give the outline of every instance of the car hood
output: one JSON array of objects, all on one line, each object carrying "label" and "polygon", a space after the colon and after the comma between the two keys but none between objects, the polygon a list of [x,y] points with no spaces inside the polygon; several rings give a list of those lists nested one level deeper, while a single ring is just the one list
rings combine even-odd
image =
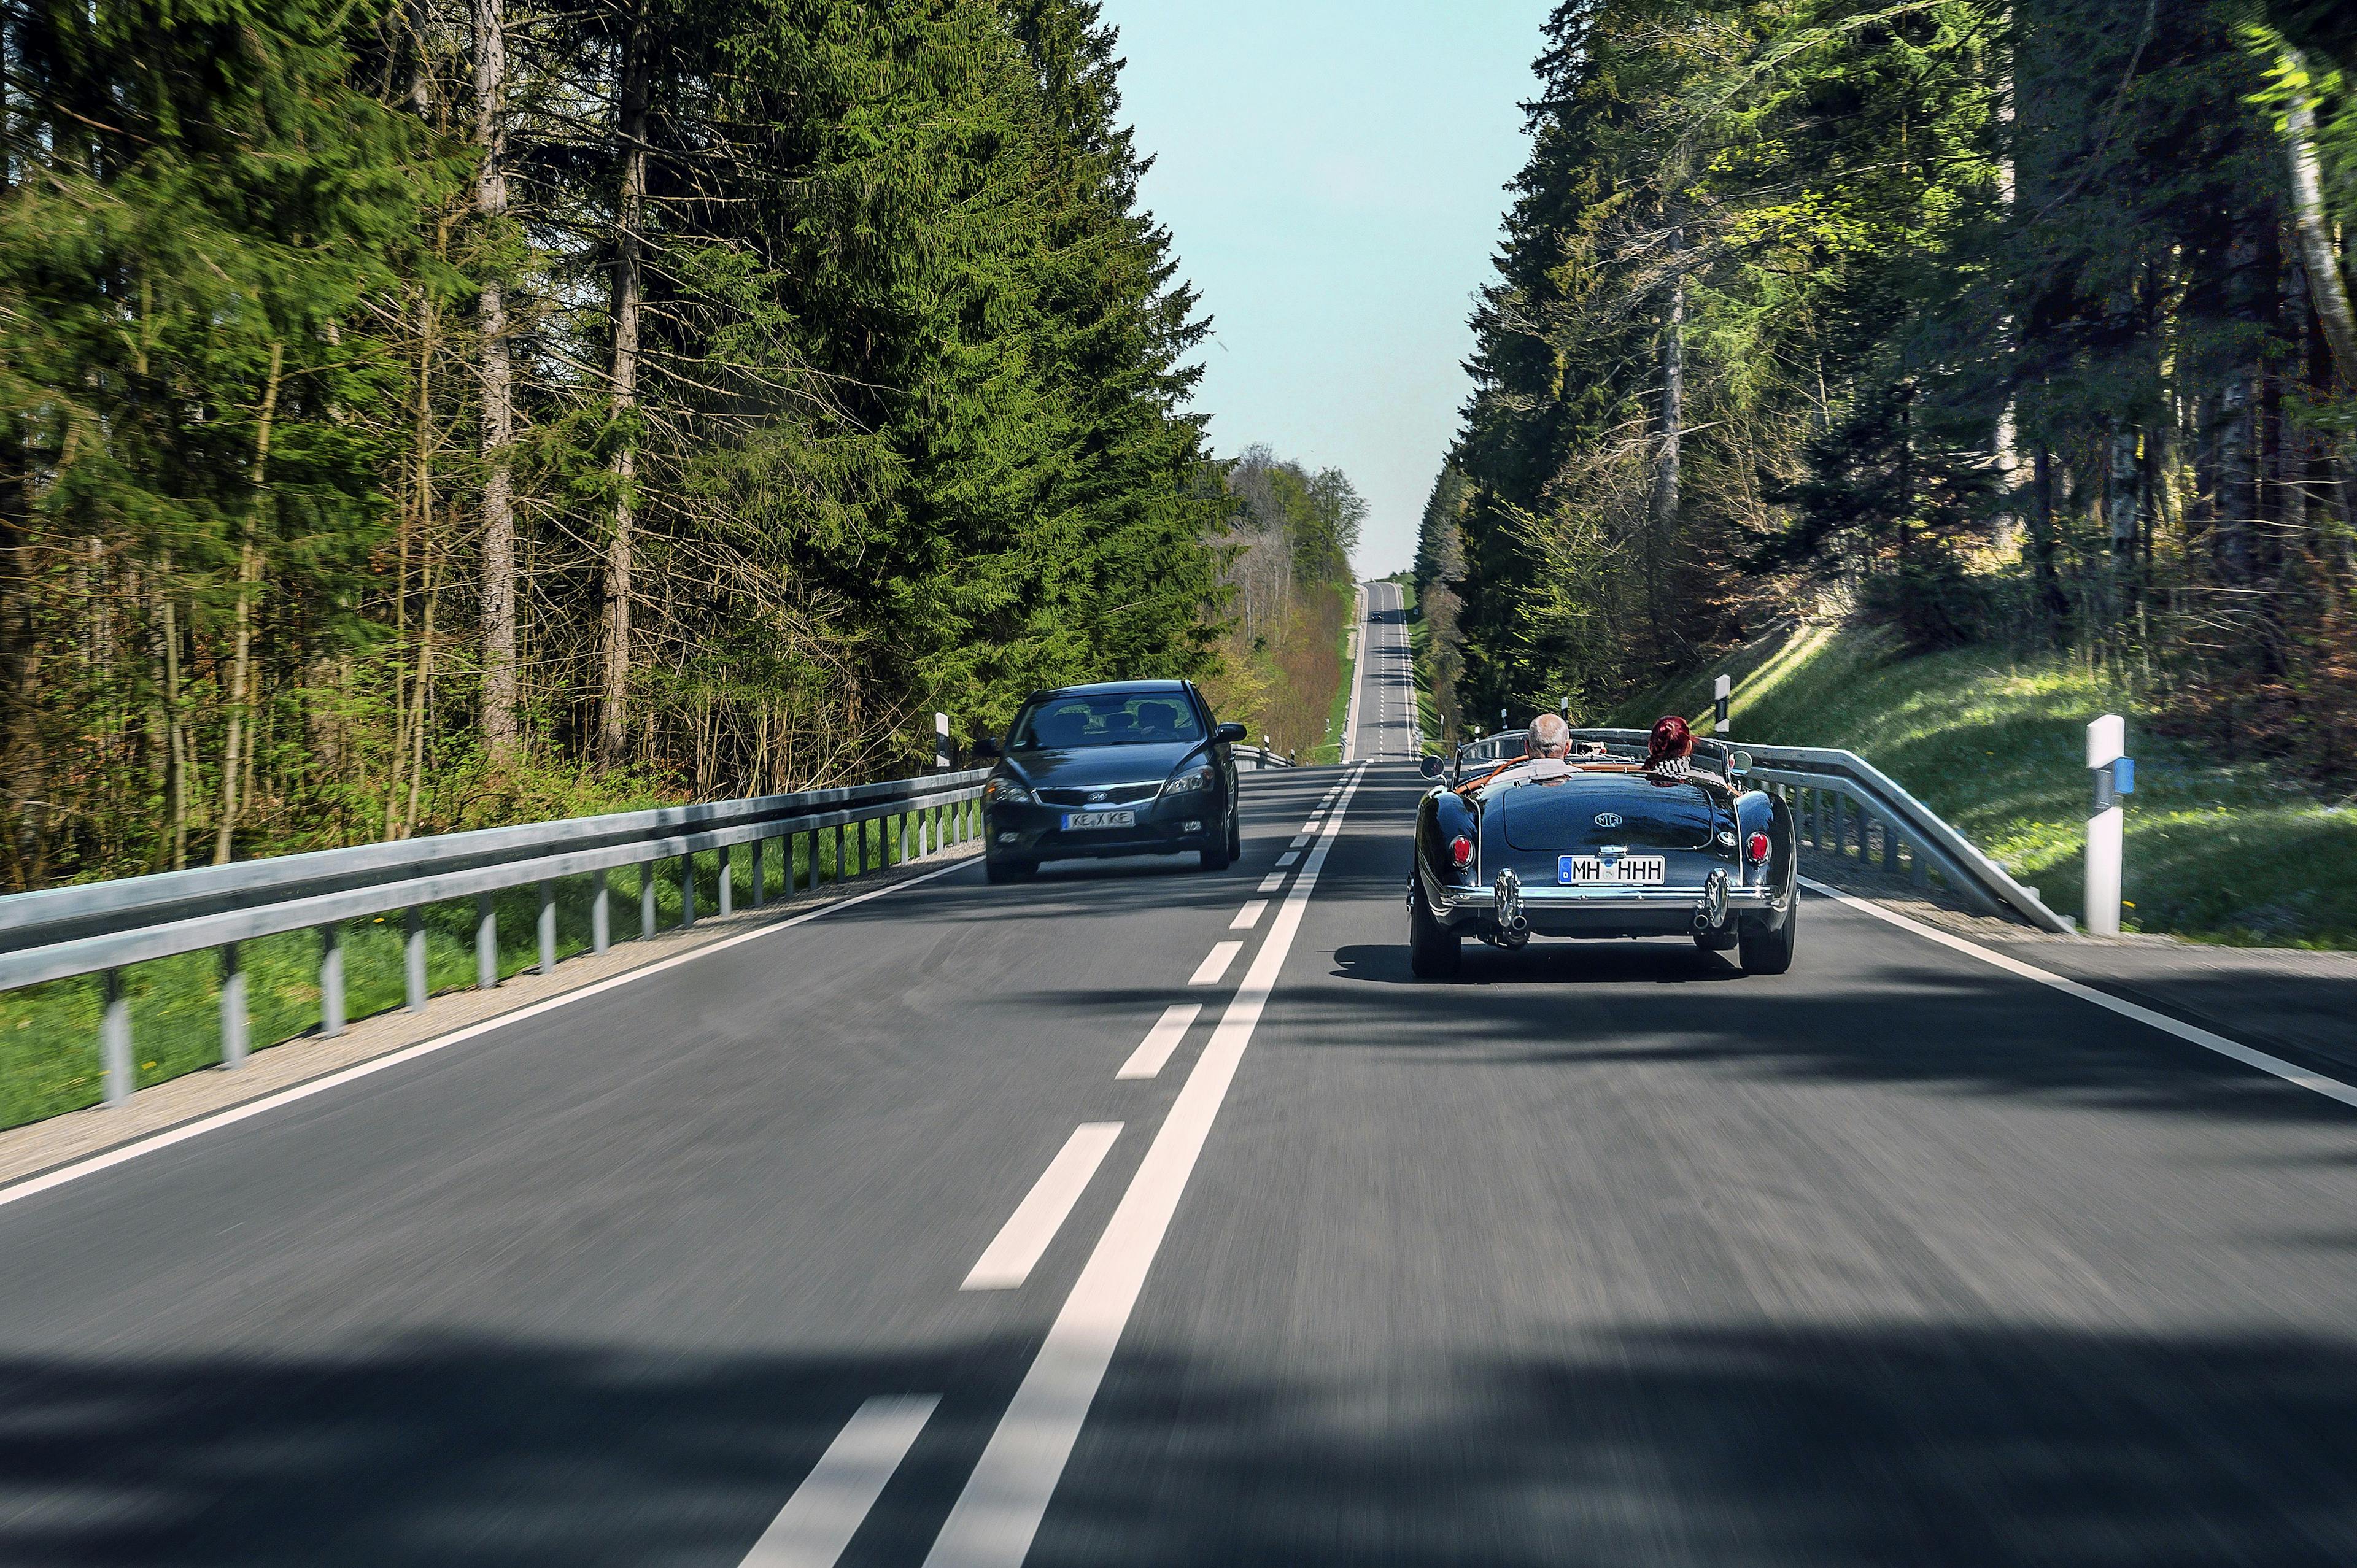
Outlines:
[{"label": "car hood", "polygon": [[1080,747],[1066,749],[1026,749],[1011,754],[1005,761],[1009,771],[1017,773],[1033,788],[1092,787],[1165,779],[1188,757],[1203,750],[1202,742],[1174,742]]},{"label": "car hood", "polygon": [[1690,782],[1658,784],[1641,775],[1574,772],[1552,779],[1501,782],[1482,789],[1480,799],[1484,827],[1501,830],[1507,845],[1519,850],[1574,854],[1610,843],[1633,848],[1694,850],[1707,847],[1727,819],[1723,810],[1706,787]]}]

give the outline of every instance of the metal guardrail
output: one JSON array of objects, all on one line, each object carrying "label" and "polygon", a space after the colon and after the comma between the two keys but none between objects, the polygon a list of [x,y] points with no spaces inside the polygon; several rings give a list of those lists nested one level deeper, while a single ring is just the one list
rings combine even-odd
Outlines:
[{"label": "metal guardrail", "polygon": [[1265,747],[1243,746],[1231,747],[1231,756],[1240,769],[1254,771],[1295,766],[1290,757]]},{"label": "metal guardrail", "polygon": [[[2044,931],[2067,934],[2075,930],[2071,921],[2044,906],[2037,890],[2025,886],[1912,795],[1853,751],[1699,738],[1699,750],[1741,751],[1751,758],[1747,777],[1768,784],[1791,800],[1803,843],[1821,853],[1848,857],[1854,843],[1858,861],[1870,865],[1878,855],[1885,871],[1905,869],[1916,886],[1925,886],[1932,873],[1983,913],[2000,916],[2009,912]],[[1527,731],[1503,731],[1458,748],[1461,762],[1496,760],[1523,753]],[[1642,758],[1649,735],[1641,730],[1585,729],[1573,731],[1574,739],[1601,741],[1615,751]]]},{"label": "metal guardrail", "polygon": [[[694,854],[718,849],[733,869],[735,845],[750,845],[752,903],[767,901],[764,845],[784,838],[785,892],[797,891],[795,839],[809,836],[808,887],[821,882],[820,835],[834,834],[835,880],[861,874],[866,833],[844,831],[875,820],[899,819],[898,857],[884,844],[880,862],[920,858],[977,835],[983,768],[864,785],[416,838],[32,892],[0,898],[0,991],[94,972],[106,976],[100,1047],[107,1103],[122,1103],[135,1084],[123,966],[210,948],[223,953],[221,1021],[223,1065],[235,1067],[246,1055],[248,1021],[238,943],[305,928],[320,932],[321,1034],[335,1036],[345,1026],[341,925],[355,919],[406,909],[405,983],[407,1007],[421,1012],[427,1002],[425,907],[473,895],[477,899],[477,985],[489,989],[500,981],[494,893],[536,883],[540,889],[538,936],[542,972],[556,963],[556,880],[590,874],[592,952],[606,951],[612,933],[607,873],[617,866],[641,865],[640,935],[653,935],[657,925],[655,863],[682,858],[682,926],[695,920]],[[717,879],[718,913],[732,913],[734,870]]]}]

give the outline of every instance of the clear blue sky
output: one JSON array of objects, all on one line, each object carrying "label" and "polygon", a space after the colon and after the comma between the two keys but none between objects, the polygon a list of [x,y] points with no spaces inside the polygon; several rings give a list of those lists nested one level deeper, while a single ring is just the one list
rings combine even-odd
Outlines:
[{"label": "clear blue sky", "polygon": [[1471,296],[1488,280],[1510,180],[1526,155],[1521,112],[1551,0],[1103,0],[1103,18],[1120,29],[1125,112],[1156,164],[1143,186],[1146,204],[1172,231],[1183,274],[1198,287],[1214,327],[1196,398],[1217,451],[1229,455],[1257,440],[1308,466],[1341,467],[1372,504],[1356,564],[1362,576],[1381,576],[1411,562],[1417,521],[1469,387],[1460,365],[1469,349]]}]

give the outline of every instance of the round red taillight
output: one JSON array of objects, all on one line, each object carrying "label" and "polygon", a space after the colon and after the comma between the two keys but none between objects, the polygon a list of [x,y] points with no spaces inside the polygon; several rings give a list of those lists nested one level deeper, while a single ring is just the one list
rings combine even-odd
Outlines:
[{"label": "round red taillight", "polygon": [[1473,845],[1469,837],[1460,834],[1452,840],[1449,846],[1452,862],[1456,869],[1462,870],[1470,865],[1473,855]]},{"label": "round red taillight", "polygon": [[1755,863],[1764,863],[1770,857],[1770,844],[1768,834],[1756,831],[1749,837],[1748,847],[1749,857]]}]

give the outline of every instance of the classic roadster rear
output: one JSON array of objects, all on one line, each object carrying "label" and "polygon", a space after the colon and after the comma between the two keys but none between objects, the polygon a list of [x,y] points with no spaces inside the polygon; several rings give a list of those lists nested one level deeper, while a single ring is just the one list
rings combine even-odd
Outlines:
[{"label": "classic roadster rear", "polygon": [[[1467,936],[1510,950],[1533,937],[1596,938],[1686,936],[1706,950],[1737,950],[1749,973],[1781,973],[1792,961],[1797,934],[1795,823],[1786,802],[1742,781],[1748,760],[1719,743],[1696,738],[1689,766],[1678,770],[1648,769],[1644,731],[1575,730],[1571,758],[1501,767],[1464,748],[1451,768],[1427,757],[1425,773],[1441,780],[1419,803],[1408,906],[1411,967],[1419,977],[1442,978],[1457,972]],[[1519,743],[1510,735],[1492,737],[1484,747]]]}]

